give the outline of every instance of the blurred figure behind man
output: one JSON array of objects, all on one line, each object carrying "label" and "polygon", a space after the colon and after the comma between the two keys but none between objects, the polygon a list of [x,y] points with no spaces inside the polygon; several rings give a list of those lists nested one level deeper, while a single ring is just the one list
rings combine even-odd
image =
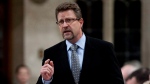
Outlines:
[{"label": "blurred figure behind man", "polygon": [[16,73],[16,79],[18,81],[14,84],[29,84],[30,76],[30,70],[29,69],[26,65],[22,64],[16,67],[15,75]]},{"label": "blurred figure behind man", "polygon": [[126,79],[131,73],[140,68],[141,68],[141,63],[139,61],[135,60],[130,60],[132,61],[127,61],[121,68],[122,74],[125,81]]},{"label": "blurred figure behind man", "polygon": [[126,84],[142,84],[146,81],[149,80],[150,69],[145,67],[143,67],[135,71],[128,76],[126,80]]}]

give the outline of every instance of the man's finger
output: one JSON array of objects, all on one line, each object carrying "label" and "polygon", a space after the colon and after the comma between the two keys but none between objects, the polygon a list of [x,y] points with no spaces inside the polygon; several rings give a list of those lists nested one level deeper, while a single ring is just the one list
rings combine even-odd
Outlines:
[{"label": "man's finger", "polygon": [[49,67],[45,67],[47,68],[43,68],[42,70],[46,70],[51,71],[51,68]]},{"label": "man's finger", "polygon": [[47,59],[45,62],[45,64],[49,64],[50,59]]},{"label": "man's finger", "polygon": [[44,69],[40,72],[43,74],[47,74],[45,73],[50,74],[51,72],[51,71],[47,69]]},{"label": "man's finger", "polygon": [[54,66],[53,61],[50,61],[50,64],[53,68]]},{"label": "man's finger", "polygon": [[41,67],[46,68],[51,68],[53,67],[49,64],[45,64]]},{"label": "man's finger", "polygon": [[47,69],[53,71],[54,69],[54,67],[49,64],[46,64],[42,66],[42,69]]}]

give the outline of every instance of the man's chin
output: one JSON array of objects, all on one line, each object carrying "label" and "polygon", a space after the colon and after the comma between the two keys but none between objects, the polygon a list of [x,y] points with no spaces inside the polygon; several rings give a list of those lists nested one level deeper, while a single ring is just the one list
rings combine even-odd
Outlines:
[{"label": "man's chin", "polygon": [[64,39],[67,40],[72,40],[74,38],[72,37],[64,36]]}]

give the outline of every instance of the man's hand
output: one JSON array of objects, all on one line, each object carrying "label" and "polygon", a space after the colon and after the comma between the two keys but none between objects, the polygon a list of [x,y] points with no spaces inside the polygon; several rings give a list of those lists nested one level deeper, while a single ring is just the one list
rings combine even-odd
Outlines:
[{"label": "man's hand", "polygon": [[54,73],[54,66],[53,61],[50,61],[50,59],[47,59],[41,69],[40,73],[43,79],[43,80],[48,81],[51,79]]}]

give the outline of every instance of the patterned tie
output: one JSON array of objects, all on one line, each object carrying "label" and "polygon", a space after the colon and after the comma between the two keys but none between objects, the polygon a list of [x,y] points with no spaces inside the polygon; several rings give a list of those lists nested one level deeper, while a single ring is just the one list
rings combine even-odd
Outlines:
[{"label": "patterned tie", "polygon": [[71,59],[71,67],[73,76],[76,84],[78,84],[79,80],[80,70],[79,58],[77,54],[77,50],[78,46],[75,44],[71,46],[71,52],[72,50]]}]

